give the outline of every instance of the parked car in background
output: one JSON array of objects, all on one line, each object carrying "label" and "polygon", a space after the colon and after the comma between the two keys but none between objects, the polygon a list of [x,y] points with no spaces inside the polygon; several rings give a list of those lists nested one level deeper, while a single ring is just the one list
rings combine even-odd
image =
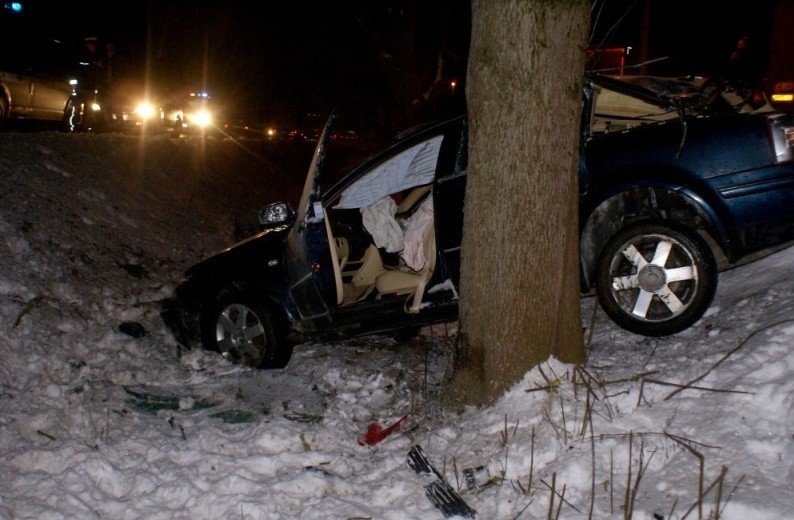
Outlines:
[{"label": "parked car in background", "polygon": [[26,30],[20,25],[4,23],[0,31],[0,123],[9,118],[38,120],[53,122],[67,130],[72,130],[81,125],[85,116],[89,116],[92,109],[91,97],[82,91],[77,76],[69,66],[69,49],[61,42]]},{"label": "parked car in background", "polygon": [[[333,117],[320,136],[297,209],[280,202],[265,206],[260,215],[263,231],[206,259],[186,271],[163,315],[184,345],[202,344],[229,358],[255,367],[282,367],[289,361],[294,343],[308,338],[333,339],[376,333],[399,333],[432,323],[457,319],[464,198],[468,164],[466,116],[414,129],[334,183],[328,170]],[[585,81],[581,131],[580,206],[581,292],[596,292],[605,312],[622,328],[651,337],[683,331],[703,316],[716,292],[719,271],[766,248],[780,246],[794,237],[794,116],[776,113],[744,113],[710,91],[718,84],[654,78],[620,79],[588,74]],[[497,204],[491,218],[500,218]]]}]

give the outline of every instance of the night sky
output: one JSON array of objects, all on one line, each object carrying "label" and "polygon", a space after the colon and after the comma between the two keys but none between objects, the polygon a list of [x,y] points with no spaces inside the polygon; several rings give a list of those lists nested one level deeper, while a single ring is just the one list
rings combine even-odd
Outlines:
[{"label": "night sky", "polygon": [[[449,85],[454,79],[460,90],[465,74],[470,25],[469,0],[325,0],[261,1],[210,0],[70,1],[26,0],[27,13],[55,36],[78,41],[85,36],[95,36],[116,42],[115,77],[144,85],[159,93],[207,89],[225,108],[226,113],[266,119],[344,107],[394,119],[419,119],[438,115],[438,105],[450,110],[456,104]],[[648,27],[648,57],[671,56],[653,69],[656,73],[709,73],[714,64],[726,60],[739,35],[752,34],[759,47],[767,46],[773,0],[731,3],[711,0],[699,0],[697,11],[692,10],[693,1],[612,0],[595,2],[592,44],[630,46],[638,50],[643,19]],[[439,54],[443,59],[443,84],[428,92],[435,78]],[[415,101],[427,97],[434,107],[426,109]]]}]

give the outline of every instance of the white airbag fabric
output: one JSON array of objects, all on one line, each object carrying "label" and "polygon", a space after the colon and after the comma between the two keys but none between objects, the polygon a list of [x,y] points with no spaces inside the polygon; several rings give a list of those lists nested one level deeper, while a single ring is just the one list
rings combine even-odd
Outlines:
[{"label": "white airbag fabric", "polygon": [[410,148],[378,166],[352,184],[342,193],[339,204],[334,208],[342,209],[363,208],[371,205],[391,194],[400,192],[415,186],[431,183],[434,179],[436,166],[443,136],[439,135],[424,142]]},{"label": "white airbag fabric", "polygon": [[390,253],[395,253],[403,250],[403,230],[396,221],[395,216],[397,207],[395,202],[390,196],[386,196],[372,205],[361,208],[362,222],[365,228],[372,237],[375,245]]}]

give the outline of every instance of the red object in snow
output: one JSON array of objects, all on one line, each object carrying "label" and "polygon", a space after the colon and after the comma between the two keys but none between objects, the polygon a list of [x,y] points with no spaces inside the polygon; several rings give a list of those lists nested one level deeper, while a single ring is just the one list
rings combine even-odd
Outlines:
[{"label": "red object in snow", "polygon": [[394,423],[386,428],[383,428],[379,423],[371,423],[368,427],[366,432],[359,437],[358,442],[361,445],[372,445],[378,443],[391,434],[399,430],[406,419],[409,415],[405,415]]}]

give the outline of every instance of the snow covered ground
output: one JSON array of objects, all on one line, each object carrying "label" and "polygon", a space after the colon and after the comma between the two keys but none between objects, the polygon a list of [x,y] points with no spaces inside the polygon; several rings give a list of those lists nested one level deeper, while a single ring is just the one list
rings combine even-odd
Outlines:
[{"label": "snow covered ground", "polygon": [[[412,446],[420,445],[428,459],[481,519],[547,519],[550,509],[560,518],[723,519],[736,520],[792,518],[794,502],[794,247],[722,274],[716,298],[706,317],[686,332],[660,340],[634,336],[612,325],[588,297],[581,302],[589,359],[581,369],[551,360],[532,370],[492,407],[449,414],[438,406],[455,325],[435,327],[407,346],[382,338],[299,346],[285,370],[255,371],[235,366],[209,351],[181,351],[160,320],[158,302],[169,295],[183,270],[212,251],[231,244],[235,214],[277,197],[272,190],[284,182],[270,167],[244,168],[218,143],[153,138],[143,145],[136,137],[2,133],[0,145],[0,519],[438,519],[445,518],[424,493],[433,476],[416,474],[405,461]],[[374,421],[386,427],[407,415],[401,429],[373,446],[356,442]]]}]

